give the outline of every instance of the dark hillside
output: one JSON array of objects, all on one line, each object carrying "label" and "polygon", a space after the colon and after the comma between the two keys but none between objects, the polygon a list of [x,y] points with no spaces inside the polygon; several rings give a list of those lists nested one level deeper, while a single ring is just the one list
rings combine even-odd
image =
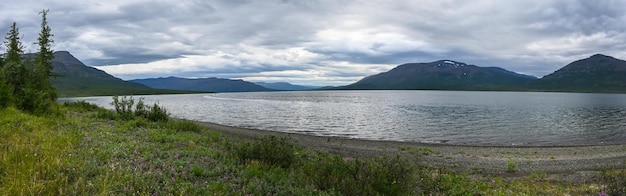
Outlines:
[{"label": "dark hillside", "polygon": [[180,91],[174,91],[153,89],[140,84],[124,81],[95,68],[87,66],[68,52],[66,51],[59,51],[54,53],[54,59],[52,63],[54,68],[53,73],[59,76],[51,80],[53,85],[56,89],[59,96],[64,97],[93,96],[116,95],[150,94],[173,93],[184,93]]},{"label": "dark hillside", "polygon": [[505,90],[520,89],[528,83],[536,79],[534,77],[520,74],[500,68],[492,67],[479,67],[449,60],[443,60],[429,63],[416,63],[402,64],[387,72],[369,76],[353,84],[338,88],[341,89],[386,89],[409,90]]},{"label": "dark hillside", "polygon": [[272,90],[253,83],[241,80],[236,80],[217,78],[204,78],[192,79],[173,77],[168,77],[166,78],[155,78],[131,80],[131,82],[145,85],[154,88],[162,89],[181,90],[199,91],[218,92],[245,92],[268,91],[272,91]]},{"label": "dark hillside", "polygon": [[579,60],[571,63],[549,75],[545,76],[537,81],[533,82],[532,87],[536,89],[548,91],[599,92],[626,92],[626,61],[614,58],[606,55],[597,54],[588,58]]}]

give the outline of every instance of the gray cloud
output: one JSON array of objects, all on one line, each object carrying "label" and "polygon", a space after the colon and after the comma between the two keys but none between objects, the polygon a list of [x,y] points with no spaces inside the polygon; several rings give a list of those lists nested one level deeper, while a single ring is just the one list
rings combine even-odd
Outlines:
[{"label": "gray cloud", "polygon": [[485,0],[472,1],[452,0],[424,1],[318,0],[228,1],[208,1],[196,0],[180,1],[116,0],[103,2],[91,0],[70,2],[58,0],[45,1],[26,0],[16,4],[0,4],[0,27],[8,31],[11,22],[17,21],[29,51],[35,51],[31,42],[35,40],[39,29],[39,10],[50,9],[49,20],[55,36],[54,50],[68,50],[88,65],[95,66],[124,79],[166,76],[240,78],[261,81],[285,81],[303,84],[336,85],[351,83],[365,76],[388,70],[399,64],[413,62],[428,62],[443,59],[449,59],[482,66],[497,66],[517,72],[539,76],[548,74],[572,61],[599,53],[626,59],[626,25],[626,16],[622,9],[626,3],[622,1],[591,1],[525,0],[507,1]]}]

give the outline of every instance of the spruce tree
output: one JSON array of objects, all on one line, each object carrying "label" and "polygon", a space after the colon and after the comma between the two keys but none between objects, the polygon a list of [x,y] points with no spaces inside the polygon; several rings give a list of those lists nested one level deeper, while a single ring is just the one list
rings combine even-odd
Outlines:
[{"label": "spruce tree", "polygon": [[8,106],[15,106],[19,109],[36,114],[40,114],[49,113],[52,105],[53,107],[56,97],[56,93],[50,81],[50,77],[52,74],[52,61],[54,57],[51,45],[53,43],[51,30],[47,23],[47,10],[42,10],[42,17],[41,30],[37,43],[40,47],[38,52],[35,58],[24,58],[24,48],[20,40],[19,30],[15,22],[12,25],[10,30],[7,34],[5,44],[7,52],[4,56],[3,64],[0,68],[0,103],[0,108]]},{"label": "spruce tree", "polygon": [[23,50],[24,48],[20,40],[19,29],[14,21],[9,31],[7,34],[5,44],[7,52],[5,54],[4,60],[4,64],[0,73],[1,77],[8,87],[10,92],[11,92],[15,95],[20,90],[24,87],[25,84],[26,70],[23,64],[24,61],[23,56]]},{"label": "spruce tree", "polygon": [[34,62],[36,79],[39,81],[34,81],[37,83],[36,88],[43,91],[47,96],[46,98],[53,101],[56,99],[56,94],[53,86],[50,81],[50,77],[53,76],[52,71],[53,69],[52,62],[54,58],[54,52],[51,48],[51,44],[55,41],[51,38],[53,35],[51,29],[47,22],[47,16],[48,10],[43,10],[40,14],[42,15],[41,30],[38,39],[37,44],[39,45],[39,49],[36,57]]},{"label": "spruce tree", "polygon": [[24,65],[23,52],[24,48],[20,40],[19,30],[15,22],[13,22],[12,26],[7,34],[5,44],[7,52],[5,53],[3,66],[0,72],[0,76],[3,82],[1,91],[0,99],[5,99],[6,103],[3,105],[15,105],[20,107],[22,99],[21,99],[25,94],[27,71]]},{"label": "spruce tree", "polygon": [[23,58],[22,56],[24,52],[23,50],[24,48],[20,40],[19,31],[15,22],[13,22],[9,32],[7,33],[7,37],[5,37],[6,41],[5,40],[5,45],[7,48],[7,52],[5,55],[5,65],[10,64],[22,64],[23,62]]},{"label": "spruce tree", "polygon": [[51,29],[47,22],[47,16],[48,10],[44,10],[39,14],[42,14],[41,33],[40,31],[37,43],[39,46],[39,50],[35,62],[45,76],[48,77],[52,76],[52,68],[53,70],[52,61],[54,58],[54,52],[51,48],[51,44],[55,41],[50,38],[54,35],[51,33]]}]

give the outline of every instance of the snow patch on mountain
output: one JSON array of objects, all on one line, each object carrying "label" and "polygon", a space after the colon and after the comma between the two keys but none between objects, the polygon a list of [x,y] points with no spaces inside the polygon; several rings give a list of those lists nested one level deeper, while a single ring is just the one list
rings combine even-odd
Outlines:
[{"label": "snow patch on mountain", "polygon": [[445,60],[441,61],[433,67],[451,67],[456,68],[465,66],[466,64],[448,60]]}]

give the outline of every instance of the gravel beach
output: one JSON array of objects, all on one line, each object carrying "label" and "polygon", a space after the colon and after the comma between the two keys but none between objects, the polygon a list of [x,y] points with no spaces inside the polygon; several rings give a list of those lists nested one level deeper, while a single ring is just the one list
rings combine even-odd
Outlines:
[{"label": "gravel beach", "polygon": [[[556,180],[568,182],[584,182],[593,180],[600,170],[608,168],[626,168],[626,144],[599,145],[593,146],[481,146],[437,144],[406,142],[361,140],[336,137],[329,137],[277,132],[227,126],[204,122],[196,122],[211,130],[217,131],[234,138],[249,139],[271,135],[291,137],[299,145],[317,150],[341,154],[348,156],[364,156],[399,155],[419,163],[462,172],[481,177],[497,176],[510,178],[523,177],[533,173],[545,173],[547,177]],[[515,164],[514,171],[511,171],[510,164]]]}]

